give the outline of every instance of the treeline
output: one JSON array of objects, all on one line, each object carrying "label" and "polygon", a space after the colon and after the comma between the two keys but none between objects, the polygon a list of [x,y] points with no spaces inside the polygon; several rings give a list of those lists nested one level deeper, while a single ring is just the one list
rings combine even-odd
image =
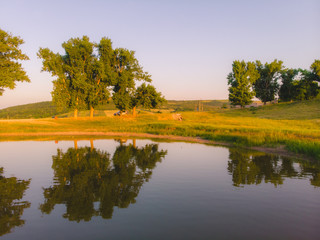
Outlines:
[{"label": "treeline", "polygon": [[237,60],[232,63],[232,72],[230,72],[227,78],[229,87],[229,99],[232,105],[239,105],[242,107],[251,103],[254,96],[259,99],[264,103],[277,99],[284,102],[296,100],[307,100],[312,99],[318,96],[320,92],[320,60],[315,60],[310,67],[310,70],[302,69],[293,69],[285,68],[282,61],[274,60],[274,62],[262,64],[260,61],[252,62],[239,61]]}]

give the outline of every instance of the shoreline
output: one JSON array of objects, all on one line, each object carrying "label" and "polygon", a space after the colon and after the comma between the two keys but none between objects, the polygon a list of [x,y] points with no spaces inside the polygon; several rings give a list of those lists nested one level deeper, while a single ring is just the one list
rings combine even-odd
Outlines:
[{"label": "shoreline", "polygon": [[[267,153],[270,154],[275,154],[288,157],[298,158],[306,160],[313,160],[315,159],[305,155],[292,152],[284,148],[284,146],[275,147],[251,146],[252,147],[235,145],[231,143],[224,142],[220,142],[209,140],[203,139],[199,137],[189,137],[173,135],[161,135],[146,133],[124,132],[75,132],[46,132],[12,133],[0,133],[0,141],[16,141],[12,140],[1,139],[1,137],[38,137],[48,137],[52,136],[63,137],[63,136],[70,137],[76,136],[81,137],[97,136],[102,137],[134,137],[148,139],[160,139],[167,140],[188,142],[213,145],[229,147],[239,147]],[[24,141],[33,140],[38,140],[36,139],[23,139]]]}]

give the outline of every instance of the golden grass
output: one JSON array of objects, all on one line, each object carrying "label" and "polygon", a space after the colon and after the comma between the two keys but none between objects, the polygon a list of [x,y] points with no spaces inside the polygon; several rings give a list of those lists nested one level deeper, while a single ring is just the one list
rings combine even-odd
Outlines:
[{"label": "golden grass", "polygon": [[53,132],[126,132],[147,133],[163,135],[170,135],[192,137],[196,137],[209,140],[231,143],[235,145],[254,146],[277,146],[282,145],[286,146],[289,150],[308,155],[320,159],[320,123],[319,119],[305,120],[288,120],[266,119],[248,116],[234,116],[217,112],[182,112],[183,121],[175,121],[171,113],[159,113],[143,112],[135,118],[130,115],[119,117],[110,116],[108,117],[96,117],[92,120],[86,117],[75,119],[71,118],[57,119],[47,118],[49,119],[11,120],[0,120],[0,139],[5,140],[6,138],[5,134],[14,133],[17,135],[20,133]]}]

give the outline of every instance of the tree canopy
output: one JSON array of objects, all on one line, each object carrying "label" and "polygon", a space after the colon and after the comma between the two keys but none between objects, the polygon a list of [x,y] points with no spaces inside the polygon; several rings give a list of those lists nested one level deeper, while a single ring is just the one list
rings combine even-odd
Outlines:
[{"label": "tree canopy", "polygon": [[237,60],[233,62],[232,68],[232,72],[227,76],[228,81],[228,85],[230,85],[229,90],[229,99],[232,105],[239,105],[242,107],[252,102],[252,98],[256,95],[252,88],[256,80],[260,77],[259,73],[256,68],[255,64],[252,62],[246,62]]},{"label": "tree canopy", "polygon": [[313,64],[312,64],[310,68],[311,68],[312,73],[315,75],[316,81],[320,82],[320,60],[315,60]]},{"label": "tree canopy", "polygon": [[151,82],[151,77],[148,73],[143,71],[143,68],[139,64],[138,60],[135,57],[135,52],[123,48],[119,48],[114,50],[114,69],[116,73],[116,77],[113,88],[113,101],[117,108],[121,111],[125,111],[133,108],[134,101],[134,97],[136,90],[136,81],[140,81],[142,80],[147,82]]},{"label": "tree canopy", "polygon": [[265,105],[267,101],[275,100],[278,96],[280,101],[307,100],[317,97],[320,93],[320,60],[315,60],[310,67],[311,70],[301,69],[290,69],[284,68],[282,61],[276,60],[270,63],[263,64],[258,60],[254,63],[250,62],[238,61],[234,61],[232,67],[232,71],[228,76],[229,92],[229,99],[232,105],[239,105],[242,107],[252,102],[252,98],[255,97],[261,100]]},{"label": "tree canopy", "polygon": [[160,105],[164,103],[166,101],[164,97],[160,94],[162,93],[156,91],[155,87],[149,84],[148,85],[144,83],[143,82],[136,90],[132,100],[132,105],[134,114],[135,116],[135,111],[136,107],[141,106],[144,108],[148,109],[155,108]]},{"label": "tree canopy", "polygon": [[92,117],[94,107],[100,103],[107,100],[110,95],[108,88],[110,84],[110,69],[105,66],[108,62],[111,50],[111,42],[109,39],[103,38],[99,45],[91,42],[87,36],[83,36],[82,38],[72,38],[61,45],[65,51],[65,55],[61,55],[58,53],[54,53],[47,48],[40,48],[38,55],[43,61],[43,71],[51,72],[52,76],[58,77],[53,82],[53,86],[52,97],[55,104],[60,107],[66,107],[75,110],[75,118],[77,115],[77,111],[81,109],[92,109]]},{"label": "tree canopy", "polygon": [[290,101],[295,99],[296,92],[297,90],[296,85],[297,87],[297,82],[296,78],[299,73],[300,72],[296,69],[283,69],[281,73],[281,78],[282,84],[279,90],[279,97],[281,101]]},{"label": "tree canopy", "polygon": [[0,30],[0,95],[2,95],[4,91],[4,88],[14,89],[16,85],[16,82],[24,82],[22,81],[30,82],[30,80],[23,68],[19,60],[29,60],[28,56],[23,53],[20,48],[20,45],[24,43],[23,39],[17,36],[13,36],[12,34],[8,33],[1,29]]},{"label": "tree canopy", "polygon": [[262,64],[260,61],[256,61],[256,67],[258,71],[260,76],[254,83],[254,89],[256,93],[256,97],[261,100],[265,105],[267,103],[266,102],[274,100],[277,94],[279,89],[279,85],[278,81],[281,77],[281,72],[283,62],[282,61],[274,60],[273,62],[269,63]]}]

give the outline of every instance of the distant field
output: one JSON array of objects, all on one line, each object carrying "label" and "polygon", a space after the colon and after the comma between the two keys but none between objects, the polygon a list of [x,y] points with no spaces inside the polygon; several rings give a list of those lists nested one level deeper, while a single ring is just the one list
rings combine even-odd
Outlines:
[{"label": "distant field", "polygon": [[[64,110],[58,111],[51,101],[45,101],[47,102],[42,102],[11,107],[4,109],[0,109],[0,119],[16,119],[45,118],[52,117],[57,115],[60,117],[72,117],[74,112],[68,112],[68,110]],[[162,111],[166,110],[175,111],[195,111],[199,105],[199,101],[173,101],[169,100],[168,102],[156,111]],[[201,102],[203,111],[212,111],[221,108],[224,104],[227,106],[229,105],[227,100],[206,100]],[[117,111],[112,101],[110,103],[106,104],[96,107],[95,116],[106,116],[104,111],[108,111],[112,110]],[[89,111],[82,111],[78,114],[81,117],[89,116]]]},{"label": "distant field", "polygon": [[[256,108],[246,109],[229,109],[229,102],[226,100],[201,100],[202,107],[201,110],[206,112],[211,111],[218,112],[226,116],[235,117],[248,117],[272,119],[285,119],[292,120],[315,119],[320,119],[320,99],[314,99],[316,100],[311,100],[288,103],[281,103],[268,105]],[[49,101],[45,102],[42,102],[17,106],[7,108],[0,110],[0,119],[19,119],[42,118],[57,116],[61,118],[69,117],[73,117],[73,112],[68,112],[67,110],[57,111],[55,106]],[[176,101],[170,100],[160,108],[155,110],[150,110],[152,112],[161,112],[165,113],[172,112],[179,112],[196,111],[199,106],[199,101],[195,100],[185,101]],[[94,116],[109,116],[117,111],[113,103],[112,102],[96,107],[94,114]],[[89,116],[89,111],[79,111],[79,117],[85,117]],[[144,111],[149,111],[148,110],[138,109]]]}]

